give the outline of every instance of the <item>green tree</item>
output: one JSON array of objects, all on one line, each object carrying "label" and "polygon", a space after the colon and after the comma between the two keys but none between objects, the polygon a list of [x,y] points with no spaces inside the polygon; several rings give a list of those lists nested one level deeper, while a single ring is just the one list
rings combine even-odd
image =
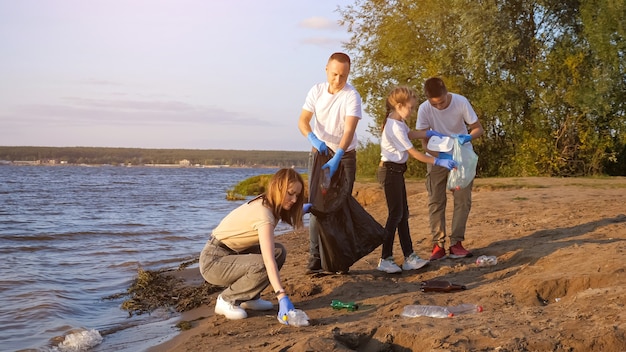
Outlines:
[{"label": "green tree", "polygon": [[476,151],[480,156],[478,168],[481,176],[590,175],[602,173],[604,165],[624,164],[626,80],[624,48],[624,34],[625,2],[612,0],[597,0],[588,2],[543,0],[482,1],[452,0],[445,4],[409,0],[386,1],[357,1],[339,11],[352,37],[346,48],[354,58],[353,83],[362,94],[367,113],[376,118],[376,125],[369,128],[373,135],[379,135],[379,126],[384,116],[384,100],[388,91],[395,85],[410,85],[421,93],[422,81],[431,76],[440,76],[445,80],[450,90],[469,97],[485,129],[485,136],[474,143]]}]

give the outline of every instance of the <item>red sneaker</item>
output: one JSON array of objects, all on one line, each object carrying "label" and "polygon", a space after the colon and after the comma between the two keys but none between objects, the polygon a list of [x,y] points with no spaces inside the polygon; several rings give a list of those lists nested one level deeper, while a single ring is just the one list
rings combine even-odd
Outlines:
[{"label": "red sneaker", "polygon": [[461,241],[458,241],[457,243],[449,248],[449,253],[450,251],[449,257],[452,258],[457,258],[472,257],[473,254],[465,249],[462,245]]},{"label": "red sneaker", "polygon": [[428,259],[431,261],[437,260],[440,259],[445,258],[446,254],[445,249],[435,244],[430,258]]}]

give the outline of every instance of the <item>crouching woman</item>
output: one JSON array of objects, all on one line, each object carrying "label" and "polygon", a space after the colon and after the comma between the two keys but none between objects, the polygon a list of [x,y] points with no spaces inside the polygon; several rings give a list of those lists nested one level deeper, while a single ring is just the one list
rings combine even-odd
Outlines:
[{"label": "crouching woman", "polygon": [[303,192],[304,183],[301,175],[294,170],[285,168],[278,171],[272,176],[264,193],[240,206],[227,215],[213,231],[211,236],[202,250],[199,261],[199,268],[204,279],[210,284],[227,288],[217,297],[215,312],[229,319],[243,319],[247,317],[246,310],[271,310],[273,306],[272,302],[261,299],[260,294],[270,283],[279,303],[278,320],[286,325],[285,315],[294,308],[281,282],[280,271],[286,259],[286,249],[282,244],[275,242],[275,228],[279,221],[287,223],[297,229],[303,226],[302,218],[304,197]]}]

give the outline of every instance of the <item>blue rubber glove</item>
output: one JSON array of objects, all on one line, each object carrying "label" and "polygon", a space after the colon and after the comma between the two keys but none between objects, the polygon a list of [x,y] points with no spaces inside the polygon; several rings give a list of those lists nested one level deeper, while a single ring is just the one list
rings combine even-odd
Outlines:
[{"label": "blue rubber glove", "polygon": [[439,154],[438,158],[441,159],[451,160],[453,159],[452,154],[444,152],[439,152]]},{"label": "blue rubber glove", "polygon": [[303,214],[309,213],[312,206],[312,203],[304,203],[303,206]]},{"label": "blue rubber glove", "polygon": [[337,170],[340,164],[341,158],[342,158],[344,154],[344,150],[340,148],[335,152],[335,154],[327,163],[322,166],[322,169],[329,168],[330,170],[330,177],[332,178],[334,174]]},{"label": "blue rubber glove", "polygon": [[435,160],[434,165],[435,165],[446,168],[446,169],[450,170],[457,167],[457,163],[453,160],[447,159],[435,158]]},{"label": "blue rubber glove", "polygon": [[284,318],[288,316],[288,312],[294,310],[295,310],[295,308],[287,295],[283,296],[279,301],[279,310],[277,318],[279,322],[283,324],[288,325],[288,321]]},{"label": "blue rubber glove", "polygon": [[312,146],[316,148],[320,154],[325,155],[328,153],[328,149],[324,141],[319,140],[316,135],[312,132],[310,132],[307,136],[308,139],[312,145]]},{"label": "blue rubber glove", "polygon": [[472,136],[469,134],[461,134],[457,136],[457,138],[461,144],[464,144],[472,140]]},{"label": "blue rubber glove", "polygon": [[435,136],[440,137],[444,137],[445,135],[437,131],[433,130],[427,130],[426,133],[426,137],[429,138]]}]

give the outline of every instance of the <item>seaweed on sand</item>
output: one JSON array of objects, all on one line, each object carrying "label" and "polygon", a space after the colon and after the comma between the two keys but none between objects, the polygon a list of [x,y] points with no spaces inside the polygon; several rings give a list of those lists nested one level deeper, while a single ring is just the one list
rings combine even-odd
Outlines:
[{"label": "seaweed on sand", "polygon": [[158,308],[172,308],[179,312],[184,312],[208,303],[208,298],[213,293],[218,291],[219,287],[211,285],[205,282],[198,286],[194,286],[186,285],[183,280],[171,274],[171,270],[162,270],[152,271],[139,268],[137,277],[125,293],[114,295],[106,298],[113,299],[123,296],[130,296],[122,303],[121,308],[129,312],[129,316],[142,314],[151,312]]}]

